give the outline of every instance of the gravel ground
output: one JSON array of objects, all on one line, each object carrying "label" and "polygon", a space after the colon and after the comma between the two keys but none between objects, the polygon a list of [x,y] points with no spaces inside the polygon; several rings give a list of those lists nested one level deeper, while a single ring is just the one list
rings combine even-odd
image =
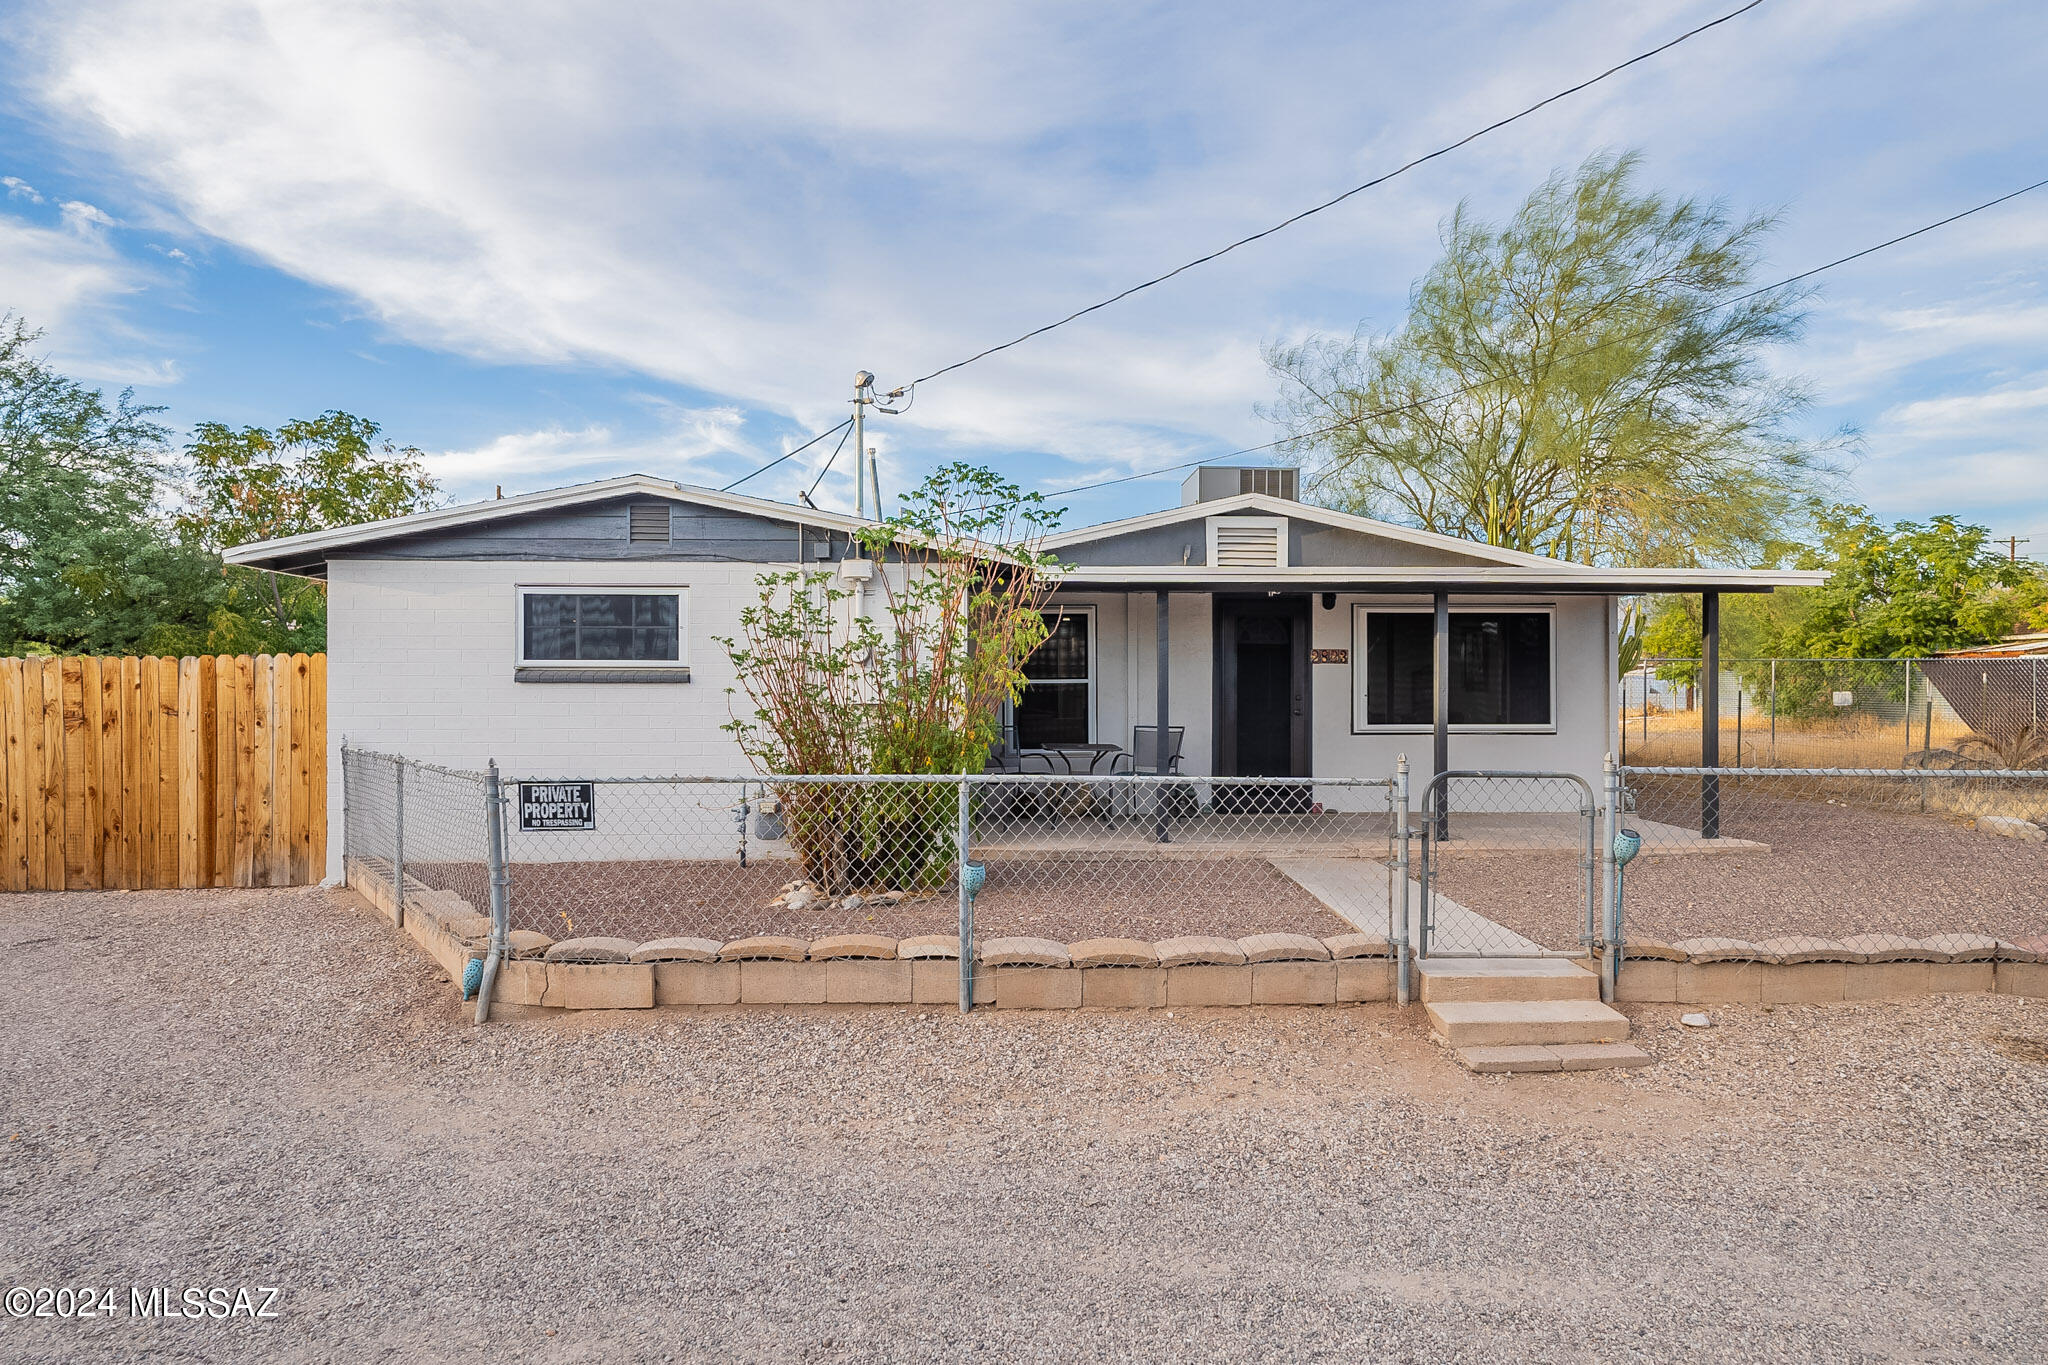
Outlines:
[{"label": "gravel ground", "polygon": [[[1724,787],[1724,834],[1768,843],[1769,852],[1659,855],[1653,843],[1626,872],[1627,932],[1670,941],[1696,936],[1727,936],[1754,940],[1796,933],[1838,939],[1867,932],[1922,938],[1962,931],[2016,939],[2048,933],[2048,847],[1972,830],[1959,816],[1873,809],[1831,803],[1819,792],[1792,798],[1761,784],[1739,787]],[[1583,911],[1583,884],[1576,859],[1530,854],[1444,858],[1438,885],[1454,900],[1538,941],[1563,946],[1575,941]],[[1646,783],[1638,813],[1642,818],[1697,826],[1698,779],[1653,779]]]},{"label": "gravel ground", "polygon": [[2048,1273],[2048,1006],[2007,997],[1961,997],[1918,1004],[1715,1010],[1720,1028],[1683,1032],[1668,1008],[1634,1011],[1656,1066],[1644,1072],[1483,1079],[1462,1074],[1392,1007],[1045,1015],[875,1009],[522,1018],[473,1029],[418,953],[344,894],[313,890],[8,896],[0,901],[0,1284],[282,1285],[277,1321],[7,1322],[8,1360],[1177,1359],[2003,1360],[2039,1357]]},{"label": "gravel ground", "polygon": [[[801,874],[789,860],[751,864],[693,860],[515,864],[509,873],[513,925],[560,937],[612,934],[644,941],[674,934],[726,940],[767,933],[814,937],[853,931],[899,936],[954,933],[959,919],[953,889],[888,906],[794,911],[770,904],[782,886]],[[1261,932],[1296,932],[1321,937],[1351,932],[1353,927],[1260,858],[1177,860],[988,860],[989,880],[975,903],[977,934],[986,937],[1029,935],[1069,942],[1108,934],[1154,940],[1190,934],[1238,937]],[[435,864],[410,868],[412,875],[459,892],[481,907],[485,893],[477,865]]]}]

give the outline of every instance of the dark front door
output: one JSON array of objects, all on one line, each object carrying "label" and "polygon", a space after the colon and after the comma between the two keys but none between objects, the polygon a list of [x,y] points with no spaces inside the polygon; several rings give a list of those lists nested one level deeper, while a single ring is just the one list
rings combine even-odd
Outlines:
[{"label": "dark front door", "polygon": [[[1218,775],[1273,777],[1310,777],[1309,606],[1306,596],[1216,599],[1215,683]],[[1309,789],[1305,787],[1268,789],[1247,809],[1290,810],[1307,802]],[[1236,797],[1249,801],[1254,791],[1238,788]]]}]

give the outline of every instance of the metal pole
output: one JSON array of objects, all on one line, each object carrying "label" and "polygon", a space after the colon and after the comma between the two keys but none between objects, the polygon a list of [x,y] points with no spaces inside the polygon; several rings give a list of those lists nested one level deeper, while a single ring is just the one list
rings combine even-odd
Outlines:
[{"label": "metal pole", "polygon": [[1735,698],[1735,711],[1736,733],[1735,760],[1737,766],[1743,766],[1743,737],[1744,703],[1742,680],[1739,672],[1737,675],[1738,685]]},{"label": "metal pole", "polygon": [[[1433,598],[1433,777],[1448,772],[1449,694],[1449,609],[1447,592],[1438,591]],[[1440,840],[1448,838],[1449,787],[1447,782],[1437,792],[1437,822],[1434,837]]]},{"label": "metal pole", "polygon": [[1912,683],[1913,665],[1910,659],[1904,663],[1905,677],[1905,703],[1904,707],[1905,727],[1905,749],[1910,752],[1911,742]]},{"label": "metal pole", "polygon": [[1705,592],[1702,596],[1703,644],[1701,701],[1702,705],[1701,766],[1709,771],[1702,775],[1700,813],[1702,838],[1717,840],[1720,836],[1719,775],[1712,771],[1720,766],[1719,681],[1719,593]]},{"label": "metal pole", "polygon": [[1408,761],[1404,752],[1398,756],[1395,778],[1396,820],[1394,836],[1396,842],[1395,893],[1393,899],[1395,918],[1391,928],[1393,936],[1392,945],[1397,967],[1397,1002],[1404,1007],[1411,1001],[1411,962],[1409,881],[1410,859],[1410,802]]},{"label": "metal pole", "polygon": [[974,946],[973,899],[969,889],[967,867],[970,860],[970,797],[969,784],[963,780],[957,784],[957,858],[959,965],[959,1009],[964,1014],[972,1010],[974,979]]},{"label": "metal pole", "polygon": [[405,883],[405,853],[404,822],[405,808],[404,759],[395,759],[394,764],[396,774],[394,884],[394,914],[396,927],[403,929],[405,925],[404,887]]},{"label": "metal pole", "polygon": [[1602,882],[1603,923],[1601,927],[1603,954],[1601,977],[1602,998],[1609,1003],[1613,1002],[1620,966],[1621,907],[1614,855],[1615,843],[1619,828],[1621,773],[1611,754],[1606,756],[1603,772],[1603,841],[1599,856]]},{"label": "metal pole", "polygon": [[1776,766],[1777,759],[1776,748],[1778,672],[1778,659],[1772,658],[1770,668],[1769,700],[1770,726],[1770,766]]},{"label": "metal pole", "polygon": [[490,912],[492,921],[489,947],[479,987],[475,1019],[479,1025],[487,1021],[496,976],[509,944],[509,881],[506,863],[504,833],[504,800],[497,763],[492,758],[487,767],[485,801],[486,839],[490,878]]},{"label": "metal pole", "polygon": [[[1170,602],[1168,593],[1162,589],[1155,594],[1156,630],[1156,719],[1155,774],[1163,776],[1167,773],[1168,716],[1170,661]],[[1167,805],[1170,794],[1169,784],[1162,782],[1155,786],[1155,843],[1169,842],[1167,823]]]},{"label": "metal pole", "polygon": [[873,378],[867,371],[861,371],[855,376],[856,390],[854,402],[855,410],[853,421],[853,442],[855,447],[856,501],[856,518],[866,520],[866,493],[867,481],[863,454],[865,450],[864,431],[865,393]]}]

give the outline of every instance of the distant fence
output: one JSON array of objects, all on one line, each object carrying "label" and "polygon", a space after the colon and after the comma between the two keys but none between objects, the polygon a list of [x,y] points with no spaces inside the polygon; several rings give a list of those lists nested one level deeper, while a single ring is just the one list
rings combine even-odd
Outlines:
[{"label": "distant fence", "polygon": [[[1858,768],[1949,767],[1960,757],[1996,766],[2033,766],[2044,741],[2044,718],[2048,718],[2048,657],[1884,659],[1765,659],[1725,661],[1716,680],[1721,762],[1729,766]],[[1623,677],[1619,748],[1624,763],[1688,765],[1699,761],[1703,669],[1698,659],[1653,658]]]},{"label": "distant fence", "polygon": [[299,885],[318,880],[324,874],[326,814],[326,655],[0,658],[0,891]]}]

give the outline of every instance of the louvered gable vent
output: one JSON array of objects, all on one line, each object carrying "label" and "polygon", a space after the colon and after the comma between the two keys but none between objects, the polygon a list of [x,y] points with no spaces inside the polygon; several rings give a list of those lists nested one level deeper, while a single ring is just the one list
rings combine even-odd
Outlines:
[{"label": "louvered gable vent", "polygon": [[629,505],[629,540],[635,542],[651,541],[666,542],[671,539],[670,510],[667,503],[637,503]]},{"label": "louvered gable vent", "polygon": [[1287,528],[1285,518],[1234,516],[1209,518],[1210,540],[1210,566],[1219,569],[1272,569],[1287,567],[1286,542]]}]

